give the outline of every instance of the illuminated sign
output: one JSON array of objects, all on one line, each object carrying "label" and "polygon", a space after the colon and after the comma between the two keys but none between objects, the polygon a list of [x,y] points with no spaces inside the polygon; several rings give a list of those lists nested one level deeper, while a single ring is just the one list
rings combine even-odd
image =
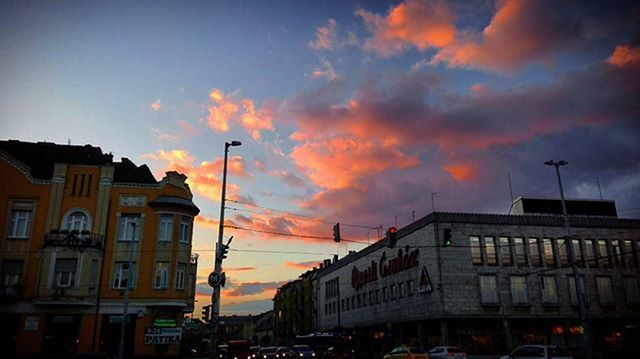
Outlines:
[{"label": "illuminated sign", "polygon": [[377,280],[379,276],[383,278],[418,266],[418,259],[419,249],[414,249],[413,251],[404,253],[402,249],[399,249],[395,257],[388,259],[385,252],[383,252],[379,262],[371,261],[368,267],[363,270],[359,270],[356,266],[353,267],[352,272],[352,287],[355,289],[359,289],[366,284]]},{"label": "illuminated sign", "polygon": [[179,344],[181,339],[182,332],[182,328],[146,328],[144,338],[144,344],[151,345]]}]

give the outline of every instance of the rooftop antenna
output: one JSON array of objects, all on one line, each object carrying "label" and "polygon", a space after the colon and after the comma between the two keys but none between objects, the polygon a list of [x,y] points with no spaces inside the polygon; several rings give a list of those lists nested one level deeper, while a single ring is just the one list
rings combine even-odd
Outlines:
[{"label": "rooftop antenna", "polygon": [[603,200],[603,196],[601,188],[601,185],[599,179],[600,178],[596,178],[599,191],[600,199],[601,200]]},{"label": "rooftop antenna", "polygon": [[439,194],[439,192],[431,192],[432,209],[434,213],[436,210],[434,198],[434,195]]},{"label": "rooftop antenna", "polygon": [[68,138],[68,143],[67,143],[70,147],[71,143],[71,140],[72,139]]},{"label": "rooftop antenna", "polygon": [[511,214],[513,207],[514,200],[513,195],[512,184],[511,180],[510,173],[508,173],[508,181],[510,193],[510,197],[511,201],[509,212],[508,214]]},{"label": "rooftop antenna", "polygon": [[415,222],[415,210],[412,210],[412,222]]}]

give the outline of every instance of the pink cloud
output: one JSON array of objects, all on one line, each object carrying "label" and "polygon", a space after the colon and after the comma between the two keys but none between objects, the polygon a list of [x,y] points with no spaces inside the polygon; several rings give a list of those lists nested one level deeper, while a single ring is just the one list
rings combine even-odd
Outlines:
[{"label": "pink cloud", "polygon": [[155,101],[149,106],[151,107],[153,111],[157,111],[161,109],[162,108],[162,104],[160,100],[159,99]]},{"label": "pink cloud", "polygon": [[309,270],[313,268],[314,267],[319,267],[319,264],[323,262],[319,261],[315,261],[301,262],[293,262],[289,261],[284,263],[285,267],[286,267],[303,270]]},{"label": "pink cloud", "polygon": [[334,47],[336,40],[336,28],[337,24],[335,19],[327,19],[327,26],[320,26],[316,28],[316,39],[309,42],[310,47],[316,50],[330,50]]},{"label": "pink cloud", "polygon": [[362,9],[357,10],[356,14],[362,18],[367,28],[373,36],[365,41],[364,49],[376,52],[386,57],[405,51],[413,46],[422,52],[430,48],[440,48],[448,45],[453,42],[456,36],[456,29],[454,25],[454,15],[445,1],[433,1],[407,0],[389,10],[386,16],[375,14]]},{"label": "pink cloud", "polygon": [[626,65],[640,62],[640,46],[620,45],[615,48],[615,49],[611,56],[607,58],[606,62],[611,65],[621,67]]},{"label": "pink cloud", "polygon": [[261,135],[261,130],[273,130],[272,117],[274,113],[273,109],[268,106],[257,109],[253,100],[246,98],[238,101],[234,99],[235,95],[225,95],[220,89],[213,89],[209,95],[212,104],[209,107],[209,114],[207,119],[207,123],[211,129],[217,132],[227,132],[231,122],[235,122],[241,125],[246,132],[249,133],[254,140],[259,140]]}]

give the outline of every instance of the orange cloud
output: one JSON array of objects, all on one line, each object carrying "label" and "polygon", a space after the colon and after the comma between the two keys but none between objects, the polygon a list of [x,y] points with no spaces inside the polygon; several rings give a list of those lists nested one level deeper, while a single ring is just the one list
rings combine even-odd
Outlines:
[{"label": "orange cloud", "polygon": [[233,95],[226,95],[220,90],[214,88],[209,95],[212,105],[209,106],[209,114],[207,121],[210,128],[218,132],[225,132],[229,131],[229,125],[232,121],[237,122],[251,135],[254,140],[260,139],[260,130],[273,130],[272,117],[272,111],[267,107],[256,110],[254,101],[250,99],[244,99],[238,102],[234,100]]},{"label": "orange cloud", "polygon": [[558,15],[552,7],[554,2],[546,2],[538,0],[507,0],[499,2],[497,11],[490,23],[481,34],[467,36],[452,43],[440,50],[431,60],[431,64],[445,63],[450,67],[474,67],[497,71],[511,71],[527,63],[546,59],[556,50],[565,48],[578,38],[580,34],[580,25],[568,19]]},{"label": "orange cloud", "polygon": [[330,80],[334,80],[338,77],[332,65],[328,60],[324,59],[321,60],[322,66],[323,67],[315,69],[312,73],[311,76],[315,78],[322,78],[322,77],[326,78]]},{"label": "orange cloud", "polygon": [[453,42],[456,36],[456,29],[454,25],[454,15],[445,1],[430,1],[408,0],[392,8],[386,16],[382,16],[360,9],[355,13],[362,18],[367,28],[372,32],[373,36],[365,41],[364,46],[365,50],[376,51],[381,55],[387,57],[406,50],[412,46],[422,51],[432,48],[440,48],[448,45]]},{"label": "orange cloud", "polygon": [[613,53],[606,61],[610,65],[621,67],[631,63],[640,62],[640,46],[619,45],[615,49]]},{"label": "orange cloud", "polygon": [[158,99],[152,103],[150,107],[151,107],[153,111],[157,111],[162,108],[162,104],[160,100]]},{"label": "orange cloud", "polygon": [[319,267],[320,263],[322,263],[321,261],[317,261],[299,262],[291,262],[289,261],[284,263],[285,267],[293,268],[295,269],[308,270],[312,269],[314,267]]},{"label": "orange cloud", "polygon": [[223,269],[227,272],[236,272],[253,271],[257,269],[258,268],[252,267],[238,267],[232,268],[234,267],[228,268],[230,267],[226,267]]},{"label": "orange cloud", "polygon": [[316,50],[332,50],[336,41],[336,28],[337,24],[335,19],[328,19],[326,26],[321,26],[316,28],[316,39],[309,42],[310,47]]},{"label": "orange cloud", "polygon": [[453,179],[457,181],[469,181],[473,179],[477,174],[477,169],[475,165],[467,163],[457,163],[455,164],[447,165],[443,166],[443,169],[450,174]]},{"label": "orange cloud", "polygon": [[303,170],[313,183],[324,188],[342,188],[359,184],[357,179],[363,176],[374,175],[388,169],[410,168],[417,165],[419,161],[416,157],[405,155],[396,146],[362,138],[350,137],[340,137],[320,140],[313,142],[306,142],[293,149],[290,156],[298,167]]},{"label": "orange cloud", "polygon": [[[218,158],[213,162],[203,161],[198,164],[194,164],[195,160],[191,154],[185,150],[159,150],[154,153],[145,154],[141,157],[160,163],[161,173],[172,170],[185,174],[188,177],[187,182],[194,191],[201,194],[211,200],[218,201],[221,191],[221,181],[218,176],[222,173],[223,167],[223,158]],[[245,177],[251,177],[251,174],[245,171],[244,162],[240,156],[234,156],[229,158],[228,165],[228,171],[236,176]],[[227,183],[227,190],[230,192],[238,192],[239,189],[237,185]]]}]

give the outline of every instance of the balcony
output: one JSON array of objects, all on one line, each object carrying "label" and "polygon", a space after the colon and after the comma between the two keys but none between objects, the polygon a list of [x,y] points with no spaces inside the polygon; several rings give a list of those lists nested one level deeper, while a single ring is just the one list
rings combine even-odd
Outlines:
[{"label": "balcony", "polygon": [[6,303],[15,302],[20,300],[22,296],[22,286],[18,284],[12,285],[0,285],[0,303]]},{"label": "balcony", "polygon": [[49,233],[45,234],[44,239],[44,247],[48,246],[63,247],[83,249],[86,248],[92,248],[101,249],[104,241],[104,236],[99,234],[82,231],[81,232],[73,230],[69,231],[62,230],[62,231],[53,230]]}]

